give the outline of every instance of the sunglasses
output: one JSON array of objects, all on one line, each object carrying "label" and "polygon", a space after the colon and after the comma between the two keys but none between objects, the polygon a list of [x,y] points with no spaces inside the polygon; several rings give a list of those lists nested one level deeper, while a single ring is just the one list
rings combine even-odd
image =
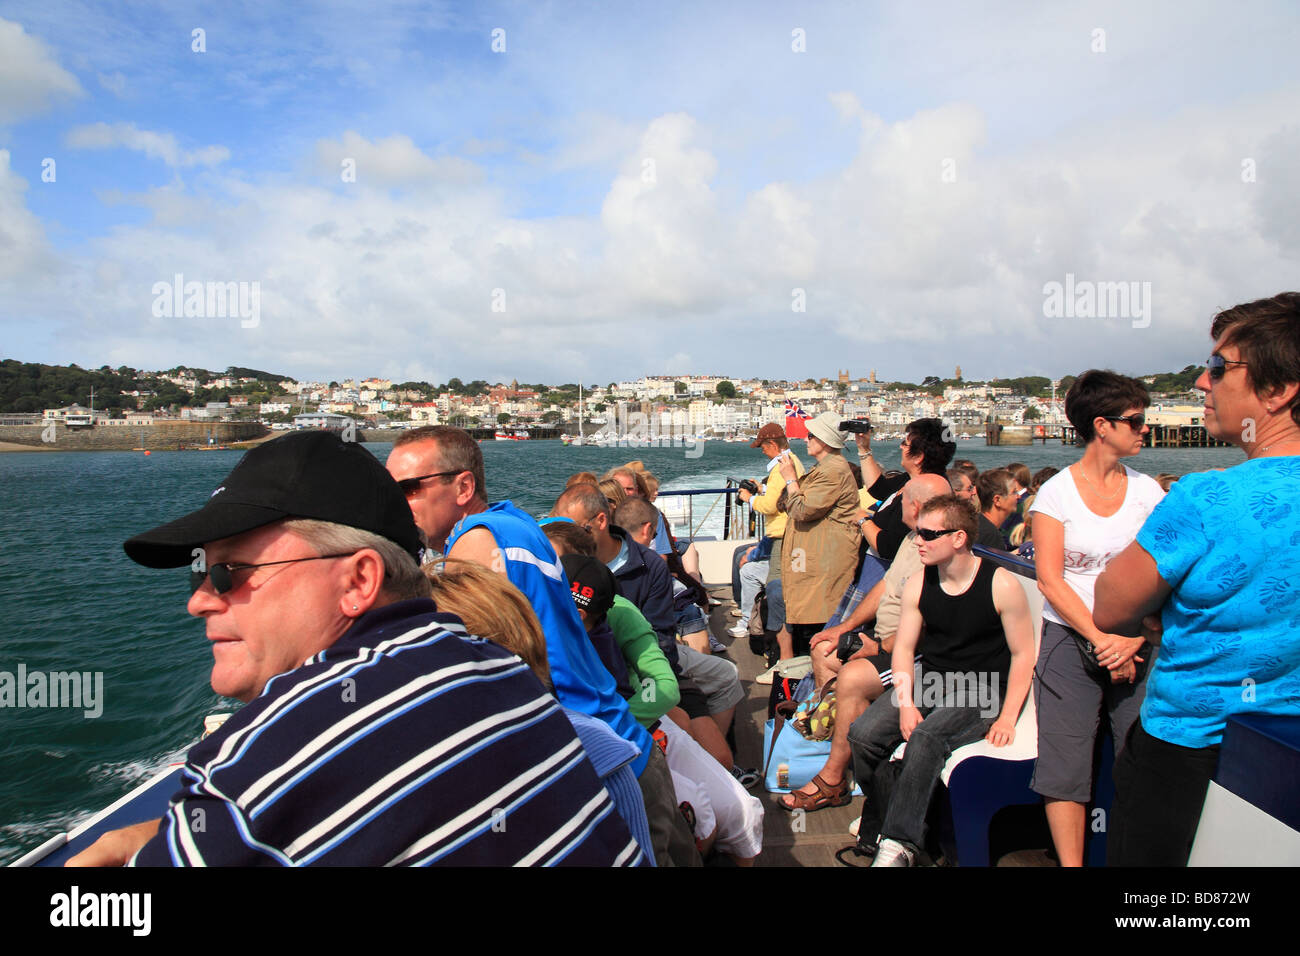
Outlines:
[{"label": "sunglasses", "polygon": [[397,485],[404,495],[408,498],[418,494],[425,480],[438,477],[446,477],[460,474],[464,469],[444,471],[404,479],[397,481]]},{"label": "sunglasses", "polygon": [[1237,361],[1227,360],[1218,354],[1212,354],[1207,361],[1206,365],[1210,381],[1215,382],[1221,381],[1226,374],[1227,366],[1232,365],[1241,365],[1245,366],[1247,363],[1243,361]]},{"label": "sunglasses", "polygon": [[935,541],[942,537],[962,529],[942,529],[934,530],[932,529],[918,528],[917,533],[924,541],[931,542]]},{"label": "sunglasses", "polygon": [[1145,415],[1141,413],[1127,416],[1101,416],[1109,421],[1127,423],[1134,432],[1139,431],[1145,426]]},{"label": "sunglasses", "polygon": [[210,577],[215,593],[219,595],[228,593],[235,587],[232,572],[269,566],[296,563],[300,562],[352,556],[355,552],[334,554],[311,556],[301,558],[255,564],[242,564],[220,563],[210,565],[206,571],[191,571],[190,582],[192,593],[197,592]]}]

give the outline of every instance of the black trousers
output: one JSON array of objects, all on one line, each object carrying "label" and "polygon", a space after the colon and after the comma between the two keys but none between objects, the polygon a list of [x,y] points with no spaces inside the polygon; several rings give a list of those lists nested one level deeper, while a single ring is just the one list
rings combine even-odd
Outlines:
[{"label": "black trousers", "polygon": [[811,638],[821,631],[825,629],[825,622],[817,624],[788,624],[792,637],[793,652],[795,656],[809,655]]},{"label": "black trousers", "polygon": [[1217,768],[1220,747],[1189,748],[1171,744],[1151,736],[1143,729],[1140,718],[1131,727],[1127,743],[1115,764],[1113,773],[1115,792],[1107,841],[1107,866],[1186,867],[1209,784]]}]

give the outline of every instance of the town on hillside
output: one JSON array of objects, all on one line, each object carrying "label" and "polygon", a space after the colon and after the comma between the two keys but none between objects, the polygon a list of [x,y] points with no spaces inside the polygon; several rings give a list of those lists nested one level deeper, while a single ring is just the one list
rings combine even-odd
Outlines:
[{"label": "town on hillside", "polygon": [[[579,432],[579,415],[587,433],[638,422],[648,436],[748,437],[768,422],[782,423],[789,414],[813,416],[828,409],[849,418],[868,418],[885,437],[917,418],[936,417],[948,422],[958,435],[984,434],[987,424],[1064,426],[1063,398],[1074,377],[1054,380],[1038,376],[980,382],[964,382],[959,365],[950,380],[932,376],[919,383],[881,381],[874,370],[859,378],[844,370],[832,378],[785,381],[713,375],[650,376],[602,385],[463,382],[457,377],[442,385],[373,378],[307,382],[252,369],[230,368],[221,373],[182,367],[158,372],[103,368],[95,371],[8,361],[0,362],[0,425],[29,425],[55,422],[70,427],[116,426],[143,427],[162,421],[258,423],[274,430],[311,427],[407,428],[430,424],[450,424],[473,429],[507,429],[513,437],[535,430]],[[1170,425],[1199,426],[1203,403],[1190,387],[1200,370],[1191,365],[1180,372],[1145,376],[1155,403],[1148,421]]]}]

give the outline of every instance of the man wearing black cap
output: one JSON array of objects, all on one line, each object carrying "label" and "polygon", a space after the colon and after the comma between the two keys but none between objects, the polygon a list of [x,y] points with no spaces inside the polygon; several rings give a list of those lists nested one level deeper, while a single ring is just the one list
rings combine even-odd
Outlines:
[{"label": "man wearing black cap", "polygon": [[519,660],[491,644],[468,636],[457,618],[437,613],[418,565],[418,535],[404,496],[382,466],[362,447],[319,431],[278,438],[249,452],[199,511],[128,540],[124,549],[133,560],[152,568],[191,566],[195,589],[187,609],[205,622],[214,657],[211,683],[217,692],[246,702],[221,728],[190,749],[183,780],[166,817],[108,834],[71,862],[91,865],[305,865],[636,863],[642,858],[558,706]]}]

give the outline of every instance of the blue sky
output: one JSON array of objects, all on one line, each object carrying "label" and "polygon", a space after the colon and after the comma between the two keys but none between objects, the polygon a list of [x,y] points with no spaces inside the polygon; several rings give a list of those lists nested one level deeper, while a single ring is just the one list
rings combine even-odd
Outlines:
[{"label": "blue sky", "polygon": [[[1072,373],[1094,364],[1132,372],[1180,368],[1208,352],[1208,320],[1217,309],[1294,287],[1300,249],[1300,74],[1292,48],[1300,15],[1290,3],[968,4],[665,4],[646,9],[596,4],[82,4],[44,1],[0,7],[0,350],[5,358],[98,366],[245,365],[329,380],[359,373],[436,380],[601,381],[657,372],[803,377],[849,371],[911,381],[961,365],[967,377]],[[1066,322],[1044,316],[1044,286],[1069,274],[1086,281],[1152,283],[1150,325],[1107,316]],[[262,303],[254,326],[226,316],[155,316],[151,287],[180,273],[188,280],[258,284]],[[205,53],[191,50],[193,29],[204,29]],[[56,160],[55,182],[41,180],[46,157]]]}]

